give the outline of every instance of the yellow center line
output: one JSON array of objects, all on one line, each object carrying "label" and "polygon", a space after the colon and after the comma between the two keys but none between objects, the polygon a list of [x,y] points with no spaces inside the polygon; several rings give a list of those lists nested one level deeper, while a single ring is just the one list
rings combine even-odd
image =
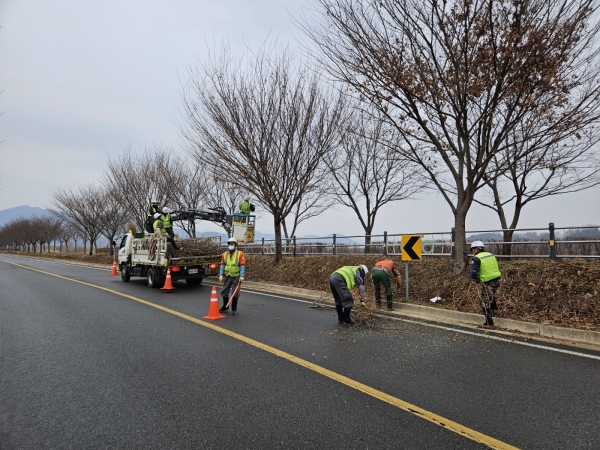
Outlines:
[{"label": "yellow center line", "polygon": [[107,288],[89,283],[7,261],[1,260],[9,264],[94,288],[135,301],[221,333],[299,365],[373,397],[433,423],[453,432],[494,449],[517,449],[515,447],[419,407],[325,368],[263,343],[205,321],[145,300]]}]

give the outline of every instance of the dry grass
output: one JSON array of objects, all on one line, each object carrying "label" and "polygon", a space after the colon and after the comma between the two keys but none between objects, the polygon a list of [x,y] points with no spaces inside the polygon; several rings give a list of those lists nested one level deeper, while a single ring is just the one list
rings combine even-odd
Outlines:
[{"label": "dry grass", "polygon": [[[498,317],[583,329],[600,331],[600,262],[574,259],[554,261],[542,259],[538,260],[500,260],[499,264],[502,272],[502,281],[498,294]],[[409,262],[409,282],[410,292],[409,303],[467,312],[481,313],[478,301],[478,285],[472,282],[467,274],[452,275],[452,261],[448,259],[427,259],[420,262]],[[340,266],[364,264],[371,268],[380,257],[350,255],[332,256],[285,257],[279,265],[273,265],[273,256],[247,255],[247,280],[328,292],[328,276]],[[90,255],[72,254],[45,254],[41,256],[108,265],[112,264],[112,258],[107,254]],[[372,282],[367,281],[367,310],[361,313],[356,307],[355,317],[361,322],[372,320],[371,308],[375,305]],[[404,280],[398,289],[394,283],[394,301],[405,301],[404,263],[396,259],[397,266]],[[438,295],[443,301],[434,304],[428,300]]]},{"label": "dry grass", "polygon": [[[497,317],[600,331],[600,263],[596,261],[574,260],[549,261],[551,260],[500,260],[499,264],[503,275],[501,286],[497,293],[499,311]],[[452,261],[448,259],[427,259],[420,262],[409,262],[409,303],[466,312],[481,313],[478,298],[479,285],[470,280],[468,272],[458,275],[452,275]],[[280,265],[274,266],[272,256],[248,256],[247,280],[258,281],[328,292],[328,276],[340,266],[364,264],[371,268],[380,258],[372,256],[344,256],[285,257]],[[394,284],[394,301],[406,301],[406,287],[404,283],[404,262],[395,261],[403,280],[399,288]],[[374,303],[373,284],[367,281],[367,305],[372,307]],[[438,295],[443,301],[434,304],[428,300]]]}]

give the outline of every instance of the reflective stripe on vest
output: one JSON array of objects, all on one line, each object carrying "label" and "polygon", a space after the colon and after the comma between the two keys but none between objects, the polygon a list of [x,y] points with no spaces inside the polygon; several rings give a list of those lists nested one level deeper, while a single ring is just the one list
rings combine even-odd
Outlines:
[{"label": "reflective stripe on vest", "polygon": [[356,272],[361,266],[345,266],[333,272],[333,274],[339,274],[343,276],[346,282],[346,284],[349,290],[352,290],[355,285],[355,276]]},{"label": "reflective stripe on vest", "polygon": [[476,255],[480,260],[479,279],[480,277],[481,282],[486,282],[501,276],[501,274],[499,270],[497,261],[493,254],[486,252],[481,252]]},{"label": "reflective stripe on vest", "polygon": [[240,275],[239,254],[239,250],[235,250],[233,254],[230,254],[228,251],[223,254],[224,259],[226,263],[224,268],[224,272],[225,276],[234,277],[239,277]]}]

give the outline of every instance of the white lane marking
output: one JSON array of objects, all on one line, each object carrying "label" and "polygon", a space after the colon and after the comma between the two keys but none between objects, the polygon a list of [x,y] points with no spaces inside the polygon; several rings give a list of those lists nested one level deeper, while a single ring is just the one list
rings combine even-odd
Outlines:
[{"label": "white lane marking", "polygon": [[[378,317],[415,324],[473,336],[519,345],[566,354],[574,356],[582,357],[596,360],[600,360],[600,356],[552,347],[539,344],[535,344],[481,333],[439,325],[403,318],[377,315]],[[304,303],[315,303],[315,301],[310,301],[287,297],[276,294],[267,293],[259,291],[254,291],[248,288],[247,291],[268,296]],[[325,307],[333,308],[328,305]]]},{"label": "white lane marking", "polygon": [[[600,356],[551,347],[538,344],[529,343],[510,339],[497,336],[480,333],[423,322],[408,319],[378,315],[378,317],[390,319],[444,330],[498,341],[556,352],[596,360],[600,360]],[[315,303],[315,301],[305,300],[287,297],[277,294],[273,294],[261,291],[246,289],[246,291],[277,298],[304,303]],[[111,270],[91,266],[87,266],[76,264],[72,264],[61,262],[49,261],[44,259],[30,258],[26,259],[33,259],[37,261],[53,262],[61,264],[74,265],[80,267],[104,270]],[[328,304],[324,306],[330,307]]]}]

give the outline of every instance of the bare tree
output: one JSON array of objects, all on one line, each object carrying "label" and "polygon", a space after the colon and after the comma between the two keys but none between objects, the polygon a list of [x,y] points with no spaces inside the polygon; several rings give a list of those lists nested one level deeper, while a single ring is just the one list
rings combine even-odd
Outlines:
[{"label": "bare tree", "polygon": [[339,125],[343,110],[343,96],[324,89],[317,74],[311,71],[303,63],[294,63],[293,55],[286,49],[279,49],[275,45],[271,48],[264,47],[256,53],[247,54],[247,66],[232,59],[226,47],[218,61],[212,60],[189,71],[189,81],[183,92],[185,119],[180,128],[188,149],[200,163],[210,168],[218,179],[225,179],[247,192],[273,216],[275,237],[275,263],[282,259],[281,231],[282,223],[305,194],[319,185],[318,175],[324,156],[337,146],[340,134]]},{"label": "bare tree", "polygon": [[456,247],[455,273],[464,270],[468,262],[465,228],[466,217],[477,192],[484,186],[493,158],[506,152],[509,133],[524,119],[549,111],[546,127],[570,126],[570,116],[595,110],[598,98],[598,51],[594,44],[599,24],[593,21],[597,11],[597,0],[522,0],[510,1],[488,0],[473,1],[469,0],[383,0],[363,2],[355,0],[317,0],[319,7],[314,23],[306,17],[302,26],[320,49],[319,61],[336,78],[350,85],[368,102],[380,111],[403,136],[402,154],[420,166],[451,208],[456,228]]},{"label": "bare tree", "polygon": [[36,223],[36,228],[39,228],[38,235],[40,246],[40,253],[44,252],[43,251],[44,244],[47,244],[47,251],[50,252],[50,243],[56,240],[59,234],[62,224],[62,220],[56,217],[48,215],[43,215],[38,217],[34,218]]},{"label": "bare tree", "polygon": [[[598,118],[589,114],[579,120],[577,125],[580,130],[548,130],[545,126],[543,132],[539,130],[542,120],[524,122],[509,134],[509,145],[501,161],[497,156],[493,160],[491,175],[484,177],[487,185],[486,192],[492,201],[475,198],[476,202],[496,212],[503,230],[503,242],[512,242],[514,230],[517,226],[524,207],[533,201],[546,197],[585,190],[600,184],[600,158],[597,153],[597,147],[600,136],[597,126]],[[512,245],[505,244],[502,252],[507,255],[511,254]]]},{"label": "bare tree", "polygon": [[59,189],[52,193],[53,201],[59,216],[66,216],[71,223],[76,225],[78,229],[82,232],[84,238],[90,242],[90,246],[89,255],[92,255],[98,239],[102,232],[101,218],[102,214],[102,204],[104,201],[102,190],[92,185],[80,187],[78,191],[74,191],[71,189]]},{"label": "bare tree", "polygon": [[379,117],[367,111],[363,111],[355,115],[348,128],[339,151],[329,155],[328,164],[330,171],[329,178],[332,183],[331,195],[343,205],[353,210],[358,218],[365,233],[365,246],[371,245],[371,238],[377,215],[381,208],[387,204],[409,198],[426,189],[426,184],[418,170],[397,151],[396,147],[388,147],[400,141],[400,136],[395,127],[392,127]]},{"label": "bare tree", "polygon": [[[172,206],[176,209],[190,209],[194,210],[205,209],[205,205],[210,202],[210,195],[211,189],[214,183],[211,180],[211,175],[206,168],[193,160],[187,161],[178,155],[173,161],[171,172],[164,175],[172,188],[174,198]],[[180,221],[176,223],[191,237],[196,237],[196,220],[191,220],[187,221]],[[211,203],[211,206],[218,206]]]},{"label": "bare tree", "polygon": [[298,225],[303,222],[313,217],[316,217],[333,206],[336,202],[336,198],[327,191],[327,187],[324,179],[321,184],[314,184],[314,188],[304,194],[296,204],[290,213],[291,223],[288,231],[287,219],[282,222],[285,236],[288,239],[295,236]]},{"label": "bare tree", "polygon": [[153,200],[159,201],[159,205],[178,204],[178,186],[171,184],[180,163],[173,164],[177,157],[170,148],[155,147],[136,154],[132,148],[128,147],[114,160],[108,159],[108,168],[103,172],[102,183],[119,204],[123,214],[134,219],[138,230],[143,230],[149,208]]},{"label": "bare tree", "polygon": [[99,220],[101,228],[101,234],[108,239],[110,251],[110,255],[114,257],[114,247],[112,244],[115,238],[119,234],[124,234],[127,230],[127,224],[130,220],[130,218],[120,205],[115,196],[114,196],[103,187],[99,189],[98,195],[99,193],[103,199],[99,206]]}]

